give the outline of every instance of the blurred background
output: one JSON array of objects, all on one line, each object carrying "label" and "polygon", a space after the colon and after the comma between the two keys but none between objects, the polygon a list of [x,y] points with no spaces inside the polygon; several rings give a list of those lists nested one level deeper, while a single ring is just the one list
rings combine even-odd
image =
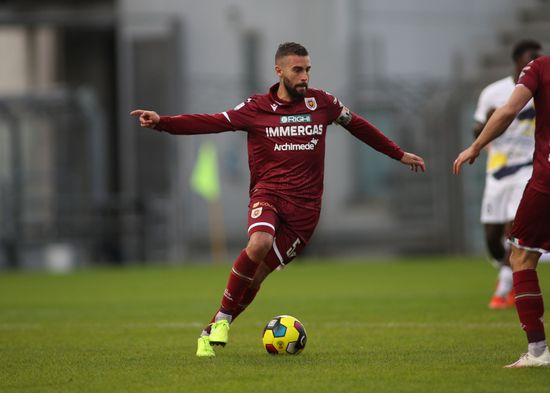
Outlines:
[{"label": "blurred background", "polygon": [[[234,0],[0,0],[0,268],[62,269],[93,264],[179,263],[217,259],[232,261],[237,251],[245,245],[249,174],[247,164],[246,135],[241,132],[210,136],[176,137],[139,128],[128,114],[134,108],[153,109],[162,114],[213,113],[232,108],[254,93],[266,91],[276,80],[273,70],[273,56],[280,42],[297,41],[308,47],[313,63],[311,86],[332,92],[354,111],[366,117],[407,150],[425,157],[429,171],[419,175],[364,146],[341,127],[330,127],[327,137],[325,192],[322,218],[306,256],[485,254],[479,211],[484,178],[484,163],[469,168],[459,177],[451,176],[451,164],[458,152],[472,141],[473,110],[482,87],[512,73],[511,46],[521,38],[537,39],[543,43],[543,52],[550,47],[550,1],[536,0],[284,0],[272,1]],[[215,189],[211,194],[198,193],[190,181],[205,143],[212,147],[209,163],[217,169],[199,171]]]}]

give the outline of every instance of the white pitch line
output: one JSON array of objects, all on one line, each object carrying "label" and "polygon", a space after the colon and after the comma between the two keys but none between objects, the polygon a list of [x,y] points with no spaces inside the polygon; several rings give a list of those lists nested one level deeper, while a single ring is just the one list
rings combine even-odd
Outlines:
[{"label": "white pitch line", "polygon": [[[367,322],[345,321],[333,321],[335,322],[315,323],[305,323],[307,327],[322,328],[330,329],[339,328],[390,329],[431,329],[435,328],[442,329],[501,329],[516,328],[519,324],[515,322],[490,322],[484,323],[460,321],[436,322]],[[110,323],[63,323],[63,327],[74,328],[115,328],[120,327],[125,329],[199,329],[204,327],[206,323],[197,321],[183,322],[171,321],[173,322],[147,323],[134,323],[118,325],[116,322]],[[0,323],[0,331],[34,330],[44,328],[43,325],[35,323]],[[255,326],[264,326],[265,324],[256,321]]]},{"label": "white pitch line", "polygon": [[38,324],[34,323],[0,323],[0,331],[17,330],[26,330],[39,329],[42,327]]},{"label": "white pitch line", "polygon": [[485,323],[461,321],[439,322],[362,322],[344,321],[342,322],[329,322],[320,324],[321,327],[336,328],[334,327],[347,328],[419,328],[423,329],[434,328],[460,328],[471,329],[488,328],[488,329],[516,327],[520,324],[509,322],[491,322]]}]

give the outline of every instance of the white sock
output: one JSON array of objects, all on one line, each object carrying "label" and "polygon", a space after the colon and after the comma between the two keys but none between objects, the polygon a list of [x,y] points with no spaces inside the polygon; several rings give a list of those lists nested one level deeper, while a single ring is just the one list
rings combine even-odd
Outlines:
[{"label": "white sock", "polygon": [[501,266],[503,266],[503,264],[502,260],[498,260],[490,257],[488,257],[488,262],[496,269],[500,269]]},{"label": "white sock", "polygon": [[540,356],[545,350],[547,346],[547,342],[545,341],[538,341],[540,342],[528,343],[528,352],[532,355],[536,357]]},{"label": "white sock", "polygon": [[217,322],[221,320],[225,320],[229,322],[230,324],[232,321],[232,317],[230,314],[226,314],[220,311],[219,310],[215,317],[215,322]]},{"label": "white sock", "polygon": [[500,269],[498,277],[498,284],[495,292],[495,296],[505,297],[509,294],[512,289],[513,285],[513,273],[511,267],[504,265]]}]

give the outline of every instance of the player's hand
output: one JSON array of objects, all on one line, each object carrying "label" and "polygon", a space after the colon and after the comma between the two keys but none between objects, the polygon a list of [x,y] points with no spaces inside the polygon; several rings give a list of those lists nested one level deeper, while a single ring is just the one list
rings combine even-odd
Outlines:
[{"label": "player's hand", "polygon": [[140,125],[141,127],[150,128],[154,128],[158,124],[160,120],[160,116],[156,112],[152,111],[142,110],[135,110],[130,112],[130,116],[139,117]]},{"label": "player's hand", "polygon": [[403,156],[400,161],[402,163],[409,166],[412,172],[413,171],[418,172],[419,168],[423,173],[425,170],[425,166],[424,159],[419,156],[416,155],[411,153],[405,152]]},{"label": "player's hand", "polygon": [[458,175],[462,166],[467,160],[469,164],[473,164],[475,160],[479,155],[480,151],[473,146],[475,145],[472,145],[460,153],[456,159],[453,164],[453,173]]}]

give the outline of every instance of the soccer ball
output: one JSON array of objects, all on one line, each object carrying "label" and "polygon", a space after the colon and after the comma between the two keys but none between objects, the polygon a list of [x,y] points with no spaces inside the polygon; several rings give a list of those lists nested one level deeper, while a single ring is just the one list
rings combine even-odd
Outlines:
[{"label": "soccer ball", "polygon": [[263,344],[268,353],[273,354],[288,354],[295,355],[300,353],[305,347],[307,340],[307,335],[303,324],[294,317],[286,315],[283,315],[272,318],[263,330]]}]

